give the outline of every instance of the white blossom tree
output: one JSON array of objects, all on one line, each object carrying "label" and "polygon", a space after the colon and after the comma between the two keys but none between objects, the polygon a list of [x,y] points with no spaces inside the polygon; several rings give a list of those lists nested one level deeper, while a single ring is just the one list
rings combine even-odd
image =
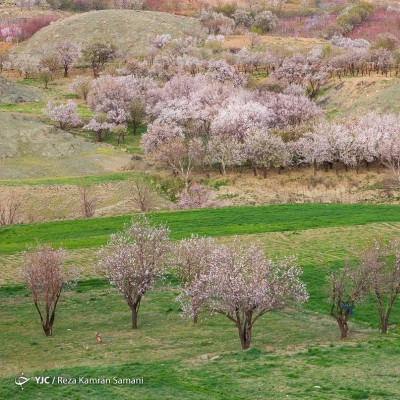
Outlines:
[{"label": "white blossom tree", "polygon": [[191,318],[198,315],[199,307],[204,307],[214,313],[222,314],[236,325],[243,350],[248,349],[251,344],[253,326],[260,317],[268,312],[282,309],[290,304],[304,302],[309,298],[304,284],[300,279],[302,271],[297,265],[294,258],[288,258],[275,262],[265,259],[264,250],[255,244],[245,245],[236,241],[231,245],[216,245],[207,257],[207,267],[201,270],[183,290],[179,298],[183,310],[183,314]]},{"label": "white blossom tree", "polygon": [[93,118],[92,118],[89,123],[84,125],[82,129],[89,130],[95,133],[97,141],[102,142],[107,134],[114,129],[117,125],[110,123],[106,121],[98,121],[97,119]]},{"label": "white blossom tree", "polygon": [[291,155],[287,147],[281,138],[266,131],[258,130],[254,132],[249,131],[244,140],[244,146],[247,159],[252,165],[255,176],[258,176],[258,167],[263,169],[264,178],[267,174],[267,170],[272,167],[279,168],[287,166],[291,160]]},{"label": "white blossom tree", "polygon": [[49,102],[44,110],[44,114],[50,118],[54,122],[58,123],[62,130],[66,130],[70,127],[76,126],[82,123],[77,113],[77,105],[71,100],[67,101],[69,102],[63,104],[57,105],[51,102]]},{"label": "white blossom tree", "polygon": [[131,310],[132,324],[132,329],[138,329],[138,313],[142,298],[154,285],[156,279],[161,277],[164,272],[168,262],[168,253],[170,248],[169,231],[165,226],[155,226],[151,224],[145,216],[140,216],[133,219],[131,225],[127,227],[122,231],[112,235],[109,241],[99,252],[99,260],[98,267],[105,274],[111,285],[115,287],[123,296]]},{"label": "white blossom tree", "polygon": [[246,157],[243,144],[234,137],[225,135],[216,135],[212,136],[207,145],[206,164],[219,164],[222,175],[226,175],[226,171],[227,167],[231,167],[241,165],[245,161]]},{"label": "white blossom tree", "polygon": [[179,140],[183,140],[185,136],[182,128],[175,124],[160,124],[154,123],[148,125],[147,131],[142,135],[141,144],[143,149],[146,153],[150,155],[154,153],[161,146],[171,141]]},{"label": "white blossom tree", "polygon": [[71,41],[67,40],[61,43],[57,43],[54,47],[56,53],[59,61],[64,70],[64,77],[68,77],[68,71],[76,62],[82,55],[80,48],[77,44]]},{"label": "white blossom tree", "polygon": [[[175,260],[173,270],[180,283],[181,287],[188,291],[181,297],[190,296],[190,312],[194,323],[198,322],[198,315],[206,298],[207,290],[198,288],[192,288],[201,275],[207,271],[211,262],[211,256],[215,249],[216,243],[213,238],[205,237],[200,237],[193,235],[189,238],[180,240],[176,246],[175,255]],[[183,300],[187,301],[188,299]]]}]

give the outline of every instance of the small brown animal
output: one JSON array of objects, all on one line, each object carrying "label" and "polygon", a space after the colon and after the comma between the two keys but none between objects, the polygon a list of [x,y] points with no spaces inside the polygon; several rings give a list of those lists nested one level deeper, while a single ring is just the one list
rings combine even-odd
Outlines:
[{"label": "small brown animal", "polygon": [[101,343],[103,342],[102,339],[101,335],[97,332],[96,331],[95,338],[96,336],[96,341],[97,343]]}]

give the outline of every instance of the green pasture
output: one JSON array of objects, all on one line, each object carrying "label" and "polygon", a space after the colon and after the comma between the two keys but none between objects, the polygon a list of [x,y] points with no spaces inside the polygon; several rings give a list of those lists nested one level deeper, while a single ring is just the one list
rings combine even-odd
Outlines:
[{"label": "green pasture", "polygon": [[[226,208],[154,213],[150,217],[157,223],[166,223],[171,230],[171,238],[176,239],[187,237],[194,233],[201,235],[220,236],[226,236],[261,233],[265,232],[296,231],[326,227],[361,225],[377,222],[400,222],[400,210],[399,206],[354,204],[350,205],[338,204],[308,204],[279,205],[254,207],[230,207]],[[100,246],[104,244],[110,234],[122,228],[130,219],[129,214],[115,217],[99,218],[87,220],[78,220],[0,227],[0,254],[11,254],[25,249],[27,245],[31,244],[38,240],[44,243],[52,243],[56,246],[63,246],[68,249],[74,249]]]},{"label": "green pasture", "polygon": [[[139,314],[139,331],[130,330],[130,312],[122,297],[94,272],[97,247],[104,243],[110,234],[129,222],[130,216],[5,227],[0,229],[0,269],[9,275],[8,284],[0,287],[0,339],[3,344],[0,348],[0,398],[27,399],[108,399],[113,397],[124,399],[322,399],[400,399],[398,383],[400,356],[400,309],[397,303],[393,312],[390,333],[384,337],[378,333],[378,320],[373,298],[356,307],[348,341],[340,341],[335,323],[328,314],[326,274],[337,267],[356,250],[375,238],[390,238],[400,235],[400,212],[397,206],[319,204],[303,204],[260,207],[248,207],[154,213],[150,217],[157,223],[164,222],[170,227],[173,240],[195,234],[217,236],[219,241],[231,241],[237,233],[245,243],[257,240],[264,248],[268,257],[296,254],[304,272],[303,277],[310,294],[310,301],[301,307],[266,314],[255,325],[251,350],[242,352],[234,325],[225,318],[204,313],[197,325],[181,318],[179,305],[175,300],[180,290],[171,274],[145,296]],[[73,291],[64,294],[57,317],[52,338],[46,338],[42,333],[38,317],[26,289],[18,283],[17,267],[23,264],[20,251],[36,240],[66,246],[71,257],[69,262],[87,268],[83,279]],[[38,385],[33,381],[28,382],[22,391],[13,381],[23,372],[27,376],[62,376],[68,378],[128,378],[143,377],[143,385]],[[94,332],[102,333],[104,344],[95,344]],[[8,263],[14,263],[13,268],[8,268]]]}]

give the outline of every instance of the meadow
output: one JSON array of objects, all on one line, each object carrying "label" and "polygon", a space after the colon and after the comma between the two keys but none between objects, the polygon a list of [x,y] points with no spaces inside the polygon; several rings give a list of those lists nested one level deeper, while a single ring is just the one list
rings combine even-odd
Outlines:
[{"label": "meadow", "polygon": [[[193,233],[200,235],[219,236],[225,236],[282,231],[293,231],[316,228],[356,225],[378,222],[400,222],[400,211],[398,206],[354,204],[310,204],[283,205],[254,207],[228,207],[220,209],[206,209],[172,212],[161,212],[152,214],[151,218],[157,223],[166,223],[171,230],[171,238],[176,239],[188,237]],[[0,227],[0,254],[11,254],[25,249],[26,245],[38,240],[71,249],[84,248],[98,246],[105,244],[109,235],[121,228],[131,220],[129,214],[115,217],[99,218],[87,220],[76,220]]]},{"label": "meadow", "polygon": [[[130,330],[130,312],[122,297],[109,287],[108,283],[93,271],[85,276],[74,290],[65,294],[55,324],[53,338],[46,338],[42,333],[37,315],[28,293],[19,281],[18,268],[1,270],[9,276],[8,284],[0,287],[2,329],[0,337],[5,346],[1,347],[0,398],[31,399],[104,399],[109,397],[147,399],[244,399],[394,399],[400,396],[396,378],[399,372],[400,348],[398,340],[400,316],[398,304],[393,312],[390,333],[385,336],[378,334],[378,321],[373,298],[356,308],[348,340],[340,341],[335,321],[329,317],[328,291],[325,277],[329,271],[342,265],[344,259],[352,256],[352,246],[359,248],[374,238],[390,238],[398,235],[400,228],[400,212],[397,206],[316,204],[229,208],[151,214],[151,218],[158,223],[164,222],[170,227],[172,239],[187,237],[192,233],[217,236],[219,241],[231,241],[236,233],[243,242],[260,241],[269,257],[297,254],[299,263],[304,269],[303,278],[310,293],[310,300],[300,308],[266,314],[255,326],[252,349],[242,352],[235,327],[225,318],[204,313],[197,325],[181,318],[179,304],[174,300],[180,291],[175,278],[170,274],[144,297],[139,317],[139,331]],[[35,239],[65,246],[73,257],[83,252],[93,267],[97,248],[107,240],[108,235],[129,222],[129,215],[83,221],[79,220],[7,227],[0,230],[1,260],[20,256],[20,251]],[[14,378],[23,372],[25,376],[50,376],[102,378],[143,378],[144,383],[140,385],[39,385],[29,381],[22,391],[14,382]],[[94,337],[96,330],[102,333],[104,344],[96,344]]]}]

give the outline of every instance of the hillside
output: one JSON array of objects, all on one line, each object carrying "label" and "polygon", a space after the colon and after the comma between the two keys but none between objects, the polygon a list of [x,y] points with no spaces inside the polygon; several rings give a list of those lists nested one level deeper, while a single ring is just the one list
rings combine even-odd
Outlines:
[{"label": "hillside", "polygon": [[335,80],[323,94],[318,97],[317,102],[330,114],[342,118],[360,116],[364,114],[365,110],[373,106],[374,110],[387,113],[396,113],[400,112],[400,82],[395,78],[386,78],[378,76],[370,77],[360,77],[346,78],[341,81]]},{"label": "hillside", "polygon": [[[290,52],[302,52],[311,50],[314,47],[319,45],[324,46],[327,42],[322,39],[303,37],[292,37],[270,36],[260,36],[260,44],[271,50],[278,50],[283,48]],[[251,42],[249,36],[239,35],[227,35],[223,43],[223,48],[237,51],[246,46],[250,46]]]},{"label": "hillside", "polygon": [[34,55],[41,46],[46,43],[55,43],[67,39],[84,45],[95,40],[100,40],[112,42],[119,48],[126,51],[132,56],[139,56],[145,54],[149,39],[157,35],[167,33],[174,37],[179,37],[185,34],[190,34],[201,28],[198,21],[192,18],[177,16],[168,13],[124,10],[100,10],[76,15],[56,22],[39,31],[29,40],[14,48],[16,53],[27,53]]},{"label": "hillside", "polygon": [[19,85],[15,83],[0,77],[0,104],[11,104],[25,102],[39,102],[42,98],[42,94],[37,89],[30,87]]},{"label": "hillside", "polygon": [[77,138],[70,134],[36,120],[23,118],[10,114],[0,113],[0,141],[2,145],[0,149],[0,178],[5,179],[13,179],[31,177],[70,175],[93,174],[109,171],[116,171],[129,163],[129,157],[108,147],[102,147],[86,141],[81,138]]}]

